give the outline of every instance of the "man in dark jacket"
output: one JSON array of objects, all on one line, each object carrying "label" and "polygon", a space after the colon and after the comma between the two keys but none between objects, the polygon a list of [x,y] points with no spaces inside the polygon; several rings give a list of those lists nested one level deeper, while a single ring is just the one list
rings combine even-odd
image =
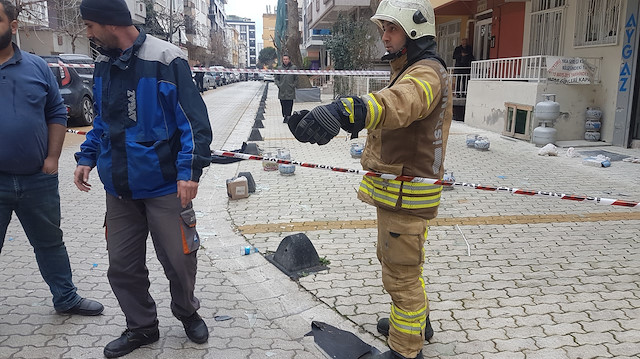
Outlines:
[{"label": "man in dark jacket", "polygon": [[[199,69],[197,69],[199,70],[194,72],[194,79],[197,85],[199,92],[202,93],[205,91],[204,86],[204,72]],[[202,67],[201,61],[197,60],[195,66],[198,67]]]},{"label": "man in dark jacket", "polygon": [[203,168],[209,165],[212,134],[206,107],[193,81],[185,54],[176,46],[146,34],[133,26],[125,0],[83,0],[80,9],[90,39],[100,46],[102,55],[97,58],[94,73],[94,95],[97,113],[94,124],[76,157],[78,165],[74,174],[74,182],[81,191],[90,191],[89,172],[96,166],[106,192],[106,235],[109,258],[108,279],[125,315],[127,328],[120,337],[105,346],[104,355],[108,358],[123,356],[141,346],[159,340],[156,305],[149,293],[150,284],[146,264],[146,238],[151,234],[157,256],[169,281],[172,314],[182,322],[188,338],[195,343],[207,342],[209,334],[206,325],[197,312],[201,304],[194,294],[199,243],[195,214],[191,201],[195,198]]},{"label": "man in dark jacket", "polygon": [[[278,96],[281,103],[283,122],[286,123],[291,115],[295,96],[295,92],[297,81],[297,76],[294,74],[277,74],[275,77],[275,82],[279,89]],[[277,69],[284,70],[297,70],[297,67],[291,63],[289,55],[282,55],[282,65]]]},{"label": "man in dark jacket", "polygon": [[455,68],[454,73],[457,74],[456,79],[456,87],[454,91],[457,97],[459,97],[466,92],[467,84],[469,78],[471,63],[475,60],[473,53],[472,46],[468,44],[468,39],[463,38],[460,45],[454,49],[453,57],[455,61]]}]

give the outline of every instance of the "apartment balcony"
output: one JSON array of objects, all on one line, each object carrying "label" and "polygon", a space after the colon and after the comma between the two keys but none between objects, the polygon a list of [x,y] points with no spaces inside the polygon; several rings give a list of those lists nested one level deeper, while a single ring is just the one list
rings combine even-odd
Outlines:
[{"label": "apartment balcony", "polygon": [[310,28],[331,28],[332,24],[336,22],[339,13],[343,12],[347,13],[358,7],[368,8],[370,5],[370,0],[313,0],[309,5],[306,11]]},{"label": "apartment balcony", "polygon": [[326,35],[311,35],[305,39],[305,41],[304,45],[306,49],[315,48],[323,48],[324,46],[324,39],[328,36]]}]

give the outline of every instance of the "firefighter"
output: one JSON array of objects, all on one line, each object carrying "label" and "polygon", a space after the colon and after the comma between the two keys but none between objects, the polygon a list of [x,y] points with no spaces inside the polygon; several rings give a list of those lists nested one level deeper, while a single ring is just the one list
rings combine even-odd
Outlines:
[{"label": "firefighter", "polygon": [[[452,117],[452,99],[446,65],[436,52],[435,31],[435,17],[431,3],[427,0],[383,0],[371,20],[382,29],[382,40],[387,51],[382,59],[390,62],[391,70],[390,84],[379,92],[339,99],[329,104],[294,113],[287,124],[298,141],[324,145],[339,133],[341,128],[356,138],[360,130],[367,129],[368,135],[361,161],[364,170],[401,175],[442,179],[444,172],[445,149]],[[373,357],[401,359],[422,358],[423,343],[434,335],[429,320],[429,308],[422,271],[429,220],[436,217],[443,186],[365,176],[360,183],[358,198],[377,207],[378,238],[377,243],[377,256],[382,266],[382,279],[385,290],[390,294],[392,302],[389,318],[383,318],[378,323],[378,332],[388,336],[388,344],[391,350]]]}]

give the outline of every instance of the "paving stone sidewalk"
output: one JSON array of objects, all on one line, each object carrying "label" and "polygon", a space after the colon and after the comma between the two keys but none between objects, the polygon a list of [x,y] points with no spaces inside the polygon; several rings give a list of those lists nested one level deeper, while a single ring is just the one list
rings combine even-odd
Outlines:
[{"label": "paving stone sidewalk", "polygon": [[[199,254],[197,293],[203,305],[200,311],[212,331],[209,342],[200,346],[187,340],[180,323],[170,315],[168,285],[149,242],[148,251],[151,292],[158,305],[161,341],[135,351],[126,358],[325,358],[310,337],[304,337],[314,319],[351,331],[382,350],[385,346],[375,329],[375,322],[389,311],[389,296],[383,291],[375,251],[375,210],[355,199],[360,176],[298,167],[292,177],[264,171],[259,160],[226,165],[211,165],[203,176],[195,204],[203,246]],[[436,334],[423,351],[427,358],[636,358],[640,356],[640,210],[555,199],[489,192],[459,187],[444,193],[439,215],[430,228],[424,276],[431,303],[431,318]],[[104,195],[96,173],[92,173],[93,192],[81,194],[72,183],[73,157],[81,139],[68,134],[62,158],[60,178],[65,240],[71,257],[75,283],[82,295],[101,300],[106,308],[103,316],[91,318],[56,315],[51,307],[50,294],[39,275],[32,251],[15,217],[10,225],[0,261],[0,358],[102,358],[102,348],[124,330],[124,318],[106,280],[107,258],[103,233]],[[555,157],[539,157],[535,146],[456,123],[452,126],[445,165],[458,181],[640,201],[640,165],[616,161],[608,168],[585,167],[579,158]],[[209,91],[204,95],[216,135],[212,148],[234,150],[249,137],[264,83],[244,82]],[[281,120],[276,86],[269,85],[261,149],[270,152],[287,147],[295,160],[359,169],[359,161],[349,156],[351,143],[364,143],[365,137],[348,141],[344,133],[324,147],[297,143]],[[252,244],[263,253],[274,251],[286,235],[302,232],[309,236],[320,256],[330,261],[330,269],[292,281],[258,254],[240,256],[240,246]],[[231,202],[226,195],[225,180],[244,170],[252,173],[258,190],[248,198]],[[468,133],[483,133],[491,140],[491,150],[484,152],[465,147],[465,138]],[[631,156],[640,158],[640,151],[610,147],[592,147]],[[309,108],[319,103],[295,103],[294,110]],[[232,316],[231,321],[214,321],[218,315]]]},{"label": "paving stone sidewalk", "polygon": [[[426,246],[427,261],[423,270],[431,308],[430,318],[437,333],[424,350],[425,357],[488,358],[635,358],[640,357],[640,213],[638,209],[575,202],[547,197],[532,197],[457,187],[444,193],[438,219],[433,221]],[[375,322],[389,312],[389,296],[382,290],[380,269],[375,254],[375,210],[355,199],[360,176],[315,169],[297,168],[294,177],[262,170],[260,161],[244,161],[238,170],[252,172],[259,191],[247,199],[228,202],[231,218],[252,245],[274,252],[282,238],[292,233],[303,232],[312,240],[319,254],[331,261],[330,270],[299,279],[303,288],[369,333],[376,335]],[[635,201],[640,200],[640,165],[617,161],[609,168],[598,168],[582,165],[582,158],[566,158],[566,148],[559,148],[559,157],[539,156],[535,145],[476,129],[455,121],[451,129],[445,165],[457,181]],[[365,139],[347,140],[344,132],[326,146],[299,144],[282,123],[275,88],[271,86],[260,146],[266,151],[274,152],[279,148],[287,148],[297,161],[360,169],[359,160],[350,157],[349,150],[352,143],[364,143]],[[466,134],[479,133],[492,141],[489,152],[466,147]],[[602,146],[575,150],[604,150],[631,157],[640,157],[640,151]],[[293,110],[308,108],[318,104],[296,103]]]}]

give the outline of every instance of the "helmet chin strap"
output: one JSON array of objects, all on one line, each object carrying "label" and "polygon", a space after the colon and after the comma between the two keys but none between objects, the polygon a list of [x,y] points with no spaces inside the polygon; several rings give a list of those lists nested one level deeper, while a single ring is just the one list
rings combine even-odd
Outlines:
[{"label": "helmet chin strap", "polygon": [[387,52],[381,59],[383,61],[391,61],[396,59],[407,53],[407,47],[405,46],[400,50],[396,52],[392,53]]}]

